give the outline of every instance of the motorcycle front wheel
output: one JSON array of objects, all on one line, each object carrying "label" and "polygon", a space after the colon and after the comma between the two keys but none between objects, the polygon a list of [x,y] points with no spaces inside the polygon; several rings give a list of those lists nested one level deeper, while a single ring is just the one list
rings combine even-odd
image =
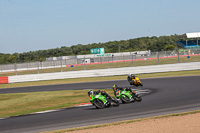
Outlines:
[{"label": "motorcycle front wheel", "polygon": [[101,109],[105,107],[103,102],[101,100],[97,99],[94,101],[94,104],[97,109]]},{"label": "motorcycle front wheel", "polygon": [[121,99],[122,103],[129,103],[130,101],[129,97],[125,95],[123,96],[125,97],[121,96]]},{"label": "motorcycle front wheel", "polygon": [[112,104],[114,107],[118,107],[119,105],[119,101],[118,103],[117,99],[112,100],[113,104]]}]

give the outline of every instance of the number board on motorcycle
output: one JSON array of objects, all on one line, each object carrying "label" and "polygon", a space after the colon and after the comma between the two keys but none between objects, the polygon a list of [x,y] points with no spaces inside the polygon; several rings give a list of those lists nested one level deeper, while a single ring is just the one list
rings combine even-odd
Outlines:
[{"label": "number board on motorcycle", "polygon": [[126,92],[127,91],[123,91],[122,94],[125,94]]},{"label": "number board on motorcycle", "polygon": [[97,98],[101,95],[96,95],[95,98]]}]

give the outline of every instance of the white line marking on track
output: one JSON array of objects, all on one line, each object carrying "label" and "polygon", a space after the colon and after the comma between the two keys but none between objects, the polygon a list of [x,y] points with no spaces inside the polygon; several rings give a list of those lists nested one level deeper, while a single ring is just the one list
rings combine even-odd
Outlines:
[{"label": "white line marking on track", "polygon": [[74,107],[81,107],[88,106],[92,106],[92,104],[87,104],[83,105],[79,105]]},{"label": "white line marking on track", "polygon": [[38,112],[32,113],[30,114],[39,114],[46,113],[53,112],[61,110],[62,109],[57,109],[59,110],[50,110]]}]

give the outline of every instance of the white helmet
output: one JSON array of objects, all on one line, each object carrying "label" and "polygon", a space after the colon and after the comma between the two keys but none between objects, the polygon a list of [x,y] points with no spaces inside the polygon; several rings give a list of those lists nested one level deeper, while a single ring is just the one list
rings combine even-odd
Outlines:
[{"label": "white helmet", "polygon": [[93,91],[91,90],[88,91],[88,96],[93,95]]},{"label": "white helmet", "polygon": [[129,72],[128,76],[130,77],[131,75]]}]

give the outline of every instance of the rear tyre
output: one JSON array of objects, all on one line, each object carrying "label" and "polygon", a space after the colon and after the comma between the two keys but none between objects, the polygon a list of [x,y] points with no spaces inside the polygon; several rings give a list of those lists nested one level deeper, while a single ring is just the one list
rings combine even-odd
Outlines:
[{"label": "rear tyre", "polygon": [[140,83],[141,86],[144,86],[142,85],[144,84]]},{"label": "rear tyre", "polygon": [[138,95],[135,96],[137,102],[141,102],[142,101],[142,97]]},{"label": "rear tyre", "polygon": [[101,100],[97,99],[94,101],[95,108],[96,107],[98,109],[103,109],[105,107],[103,102]]}]

